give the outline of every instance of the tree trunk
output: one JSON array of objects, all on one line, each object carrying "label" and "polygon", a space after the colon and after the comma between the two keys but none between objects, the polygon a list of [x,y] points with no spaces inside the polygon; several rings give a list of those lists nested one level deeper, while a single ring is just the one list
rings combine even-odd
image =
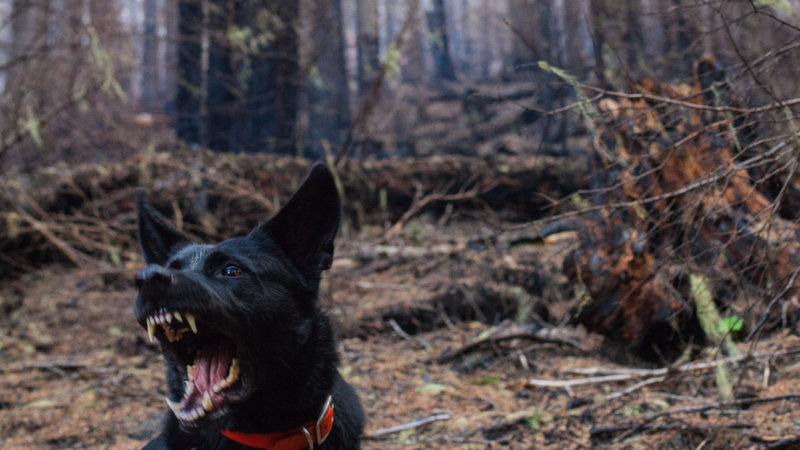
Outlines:
[{"label": "tree trunk", "polygon": [[201,4],[200,55],[200,71],[199,130],[198,130],[200,150],[205,151],[208,147],[208,110],[209,88],[210,54],[210,31],[211,0],[200,0]]},{"label": "tree trunk", "polygon": [[424,67],[423,38],[421,24],[421,8],[419,8],[419,1],[409,0],[408,7],[416,9],[412,13],[412,21],[405,44],[402,50],[403,57],[402,74],[403,80],[408,83],[414,84],[421,83],[424,78]]},{"label": "tree trunk", "polygon": [[379,52],[379,20],[377,0],[357,0],[357,31],[358,65],[359,91],[363,94],[369,91],[377,76],[380,67]]},{"label": "tree trunk", "polygon": [[[41,60],[47,52],[47,40],[49,4],[49,0],[44,1],[24,0],[14,0],[12,4],[12,41],[9,61],[12,62],[6,83],[6,91],[18,98],[35,85],[36,69],[35,71],[36,62]],[[30,58],[30,63],[22,60]]]},{"label": "tree trunk", "polygon": [[156,26],[157,12],[157,4],[156,0],[144,0],[144,38],[141,87],[142,97],[142,105],[145,111],[154,112],[156,109],[155,101],[158,90],[158,73],[157,69],[158,47],[158,42]]},{"label": "tree trunk", "polygon": [[190,143],[197,143],[199,139],[200,117],[200,98],[201,72],[200,68],[201,52],[200,24],[202,23],[202,9],[200,5],[200,0],[179,0],[179,31],[176,109],[177,115],[177,125],[176,130],[178,137]]},{"label": "tree trunk", "polygon": [[165,70],[163,79],[161,80],[159,92],[163,101],[163,105],[164,111],[171,115],[174,114],[178,80],[177,78],[179,69],[178,64],[178,42],[180,38],[178,16],[179,18],[178,9],[179,0],[165,0],[164,14],[166,33],[164,66]]},{"label": "tree trunk", "polygon": [[[180,78],[177,101],[178,121],[178,136],[186,141],[200,143],[200,129],[201,93],[207,91],[207,145],[211,150],[238,152],[262,152],[267,151],[290,154],[295,152],[295,133],[299,92],[298,71],[298,55],[296,23],[299,12],[297,0],[264,0],[254,1],[232,0],[210,0],[208,67],[207,89],[202,89],[202,11],[198,0],[186,0],[180,4],[179,17],[180,42],[179,47],[179,68]],[[266,16],[276,19],[266,22],[262,19]]]},{"label": "tree trunk", "polygon": [[663,23],[664,17],[660,12],[658,6],[658,0],[642,0],[641,7],[642,12],[641,17],[641,25],[643,32],[642,36],[643,42],[643,51],[649,63],[661,57],[661,51],[664,47],[663,38]]},{"label": "tree trunk", "polygon": [[625,3],[625,25],[625,32],[622,39],[625,44],[627,56],[627,63],[630,70],[639,67],[639,60],[642,52],[643,32],[641,25],[641,11],[640,4],[641,0],[627,0]]},{"label": "tree trunk", "polygon": [[590,0],[591,21],[594,32],[594,46],[595,68],[595,73],[600,83],[609,86],[609,82],[606,78],[606,66],[604,58],[604,46],[607,41],[606,26],[607,18],[606,0]]},{"label": "tree trunk", "polygon": [[309,110],[309,117],[307,138],[312,157],[320,157],[323,153],[324,140],[337,149],[344,143],[351,121],[345,54],[344,33],[341,0],[330,0],[326,2],[309,2],[312,9],[311,40],[313,44],[312,59],[312,68],[306,85]]},{"label": "tree trunk", "polygon": [[449,46],[449,36],[448,32],[444,0],[433,0],[433,10],[427,14],[427,22],[429,32],[433,41],[432,46],[432,54],[435,68],[434,75],[436,79],[455,81],[456,77]]},{"label": "tree trunk", "polygon": [[567,50],[567,44],[568,32],[566,28],[566,17],[565,4],[564,0],[551,0],[551,19],[552,27],[550,33],[549,40],[551,44],[551,59],[555,65],[565,69],[570,60]]}]

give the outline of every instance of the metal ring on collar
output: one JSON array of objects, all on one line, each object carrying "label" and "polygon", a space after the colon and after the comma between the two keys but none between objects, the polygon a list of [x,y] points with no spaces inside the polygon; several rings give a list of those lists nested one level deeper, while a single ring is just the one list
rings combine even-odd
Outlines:
[{"label": "metal ring on collar", "polygon": [[314,446],[314,442],[312,437],[308,431],[305,427],[302,426],[298,428],[302,431],[308,442],[308,450],[313,450]]}]

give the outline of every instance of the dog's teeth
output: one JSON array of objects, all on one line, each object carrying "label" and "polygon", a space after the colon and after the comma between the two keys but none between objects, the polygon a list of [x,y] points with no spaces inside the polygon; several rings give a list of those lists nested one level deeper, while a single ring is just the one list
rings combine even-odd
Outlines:
[{"label": "dog's teeth", "polygon": [[185,383],[185,387],[184,398],[188,398],[194,388],[194,385],[192,381],[186,380]]},{"label": "dog's teeth", "polygon": [[155,324],[151,322],[148,322],[147,326],[148,336],[151,343],[155,342],[154,341]]},{"label": "dog's teeth", "polygon": [[212,388],[212,391],[215,393],[219,393],[221,390],[222,389],[219,384],[215,384]]},{"label": "dog's teeth", "polygon": [[170,409],[175,413],[179,412],[181,407],[182,406],[178,403],[171,401],[168,397],[164,397]]},{"label": "dog's teeth", "polygon": [[194,334],[197,334],[197,328],[195,318],[193,314],[186,312],[184,314],[187,321]]},{"label": "dog's teeth", "polygon": [[238,379],[239,369],[239,365],[238,360],[234,358],[231,365],[230,370],[229,376],[227,378],[228,383],[231,384]]},{"label": "dog's teeth", "polygon": [[226,387],[232,385],[238,378],[239,368],[238,370],[238,365],[232,365],[230,369],[230,373],[229,374],[224,381],[228,385],[224,387]]},{"label": "dog's teeth", "polygon": [[[199,413],[196,408],[190,413],[190,417],[192,421],[193,421],[199,418]],[[198,407],[198,408],[202,410],[202,408]]]},{"label": "dog's teeth", "polygon": [[202,399],[202,406],[205,411],[211,411],[213,407],[210,394],[209,392],[205,392],[205,393]]},{"label": "dog's teeth", "polygon": [[194,366],[192,365],[187,365],[187,377],[189,381],[194,381]]},{"label": "dog's teeth", "polygon": [[183,321],[182,317],[179,312],[174,312],[173,314],[175,318],[177,321],[182,323]]},{"label": "dog's teeth", "polygon": [[165,314],[165,318],[168,323],[172,323],[172,317],[173,319],[172,313],[168,312]]}]

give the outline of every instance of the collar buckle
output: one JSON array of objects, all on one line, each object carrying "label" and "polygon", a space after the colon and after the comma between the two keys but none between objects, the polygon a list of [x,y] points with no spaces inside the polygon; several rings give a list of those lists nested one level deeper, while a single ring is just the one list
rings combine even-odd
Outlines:
[{"label": "collar buckle", "polygon": [[[319,445],[323,444],[330,434],[331,429],[327,431],[329,432],[323,436],[322,435],[321,426],[323,421],[327,415],[330,408],[331,411],[331,426],[332,426],[334,417],[333,412],[332,397],[333,396],[329,395],[326,401],[321,410],[320,416],[318,418],[315,425],[315,431],[317,443]],[[313,450],[313,441],[309,446],[309,450]]]}]

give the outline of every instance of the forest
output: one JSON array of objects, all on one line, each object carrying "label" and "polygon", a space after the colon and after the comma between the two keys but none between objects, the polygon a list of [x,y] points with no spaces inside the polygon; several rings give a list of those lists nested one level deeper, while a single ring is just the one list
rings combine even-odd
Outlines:
[{"label": "forest", "polygon": [[319,302],[334,323],[341,377],[357,391],[367,416],[361,446],[366,449],[800,449],[800,118],[800,0],[0,0],[0,449],[78,448],[139,449],[159,433],[168,405],[164,356],[134,317],[137,272],[146,266],[137,236],[137,193],[140,188],[173,228],[199,242],[214,243],[246,234],[282,209],[314,164],[322,162],[332,174],[343,207],[331,269],[322,277]]}]

